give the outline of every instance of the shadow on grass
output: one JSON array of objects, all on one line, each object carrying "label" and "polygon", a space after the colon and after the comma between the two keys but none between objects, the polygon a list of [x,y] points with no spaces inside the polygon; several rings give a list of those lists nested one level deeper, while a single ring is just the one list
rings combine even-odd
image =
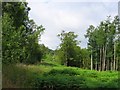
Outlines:
[{"label": "shadow on grass", "polygon": [[72,76],[76,75],[80,75],[81,74],[73,69],[53,69],[49,72],[43,74],[46,75],[57,75],[55,74],[68,75]]},{"label": "shadow on grass", "polygon": [[57,65],[50,63],[42,62],[41,65],[50,66],[55,67],[53,66],[57,66]]}]

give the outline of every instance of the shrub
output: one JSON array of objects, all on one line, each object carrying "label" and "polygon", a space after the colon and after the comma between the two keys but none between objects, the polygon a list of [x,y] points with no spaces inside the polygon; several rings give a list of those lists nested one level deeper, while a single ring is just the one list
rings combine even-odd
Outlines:
[{"label": "shrub", "polygon": [[55,76],[51,75],[46,75],[48,76],[41,76],[38,78],[36,78],[34,82],[35,82],[33,86],[39,88],[45,88],[45,87],[49,89],[51,88],[54,89],[52,88],[64,90],[66,89],[70,89],[73,88],[71,89],[79,88],[83,88],[87,87],[85,84],[85,78],[84,77],[76,76],[62,75],[53,75]]}]

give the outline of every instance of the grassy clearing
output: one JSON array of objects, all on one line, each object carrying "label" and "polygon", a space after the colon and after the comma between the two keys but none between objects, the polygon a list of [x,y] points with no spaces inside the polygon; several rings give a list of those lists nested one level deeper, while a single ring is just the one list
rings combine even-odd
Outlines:
[{"label": "grassy clearing", "polygon": [[42,88],[53,89],[57,89],[66,90],[73,88],[71,89],[88,88],[118,88],[118,72],[116,71],[103,71],[101,72],[88,70],[72,67],[68,67],[55,64],[54,65],[50,63],[41,63],[43,64],[35,65],[28,65],[20,64],[7,66],[3,66],[3,86],[4,88],[9,87],[20,87],[18,88],[27,87]]}]

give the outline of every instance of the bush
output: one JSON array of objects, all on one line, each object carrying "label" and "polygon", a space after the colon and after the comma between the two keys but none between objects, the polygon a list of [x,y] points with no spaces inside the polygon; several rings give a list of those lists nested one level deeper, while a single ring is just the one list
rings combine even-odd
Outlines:
[{"label": "bush", "polygon": [[76,76],[62,75],[53,75],[55,76],[51,75],[46,75],[48,76],[41,76],[38,78],[36,78],[34,82],[35,82],[33,85],[34,87],[41,88],[53,89],[57,89],[58,90],[58,89],[62,90],[66,90],[67,88],[67,90],[72,88],[72,90],[78,88],[83,88],[87,87],[85,84],[85,78],[84,77]]}]

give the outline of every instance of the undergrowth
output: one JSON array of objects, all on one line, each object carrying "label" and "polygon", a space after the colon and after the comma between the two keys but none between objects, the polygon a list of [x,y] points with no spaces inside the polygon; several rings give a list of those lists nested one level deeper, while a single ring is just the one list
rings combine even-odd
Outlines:
[{"label": "undergrowth", "polygon": [[3,65],[3,88],[39,88],[43,88],[55,90],[66,90],[70,89],[74,90],[82,88],[118,88],[118,72],[116,71],[103,71],[101,72],[93,70],[94,71],[82,69],[73,67],[69,67],[58,65],[54,65],[48,64],[42,63],[44,64],[34,65],[27,65],[23,64],[11,65]]}]

